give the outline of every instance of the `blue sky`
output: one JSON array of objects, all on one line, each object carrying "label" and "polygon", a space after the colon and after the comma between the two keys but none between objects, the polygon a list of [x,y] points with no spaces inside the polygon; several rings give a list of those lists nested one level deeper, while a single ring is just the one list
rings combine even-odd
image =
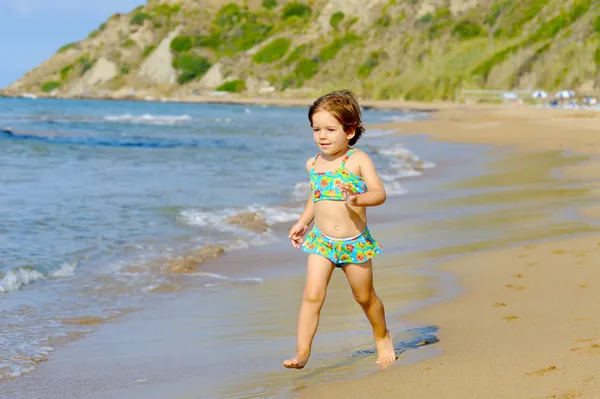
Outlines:
[{"label": "blue sky", "polygon": [[128,13],[136,7],[147,2],[143,0],[0,0],[0,68],[0,88],[4,88],[22,76],[26,72],[52,56],[62,45],[83,39],[93,30],[107,20],[109,16],[117,12]]}]

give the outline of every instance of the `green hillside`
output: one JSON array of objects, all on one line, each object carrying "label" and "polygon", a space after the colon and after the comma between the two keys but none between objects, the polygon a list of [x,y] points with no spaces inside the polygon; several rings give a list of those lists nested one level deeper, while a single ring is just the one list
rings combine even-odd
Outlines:
[{"label": "green hillside", "polygon": [[538,89],[554,90],[568,88],[590,92],[600,89],[600,2],[589,0],[333,0],[293,1],[273,0],[236,2],[183,0],[179,2],[152,1],[128,14],[116,14],[80,41],[65,45],[50,59],[7,88],[6,93],[51,93],[58,96],[126,96],[132,93],[154,97],[212,93],[216,91],[285,96],[302,96],[342,87],[350,88],[366,98],[419,100],[452,99],[456,89]]}]

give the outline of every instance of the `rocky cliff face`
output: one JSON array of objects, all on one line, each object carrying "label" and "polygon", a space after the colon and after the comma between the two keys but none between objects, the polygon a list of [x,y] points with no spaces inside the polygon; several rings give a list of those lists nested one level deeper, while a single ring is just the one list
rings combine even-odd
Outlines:
[{"label": "rocky cliff face", "polygon": [[183,96],[218,92],[239,92],[250,95],[271,93],[300,96],[314,89],[321,91],[346,87],[372,99],[403,98],[418,100],[449,99],[459,89],[555,89],[568,88],[592,91],[600,89],[600,3],[593,0],[366,0],[259,0],[230,2],[214,0],[151,1],[127,14],[116,14],[82,40],[64,46],[51,58],[6,89],[7,94],[31,93],[73,97],[77,96],[126,97],[134,93],[139,97]]}]

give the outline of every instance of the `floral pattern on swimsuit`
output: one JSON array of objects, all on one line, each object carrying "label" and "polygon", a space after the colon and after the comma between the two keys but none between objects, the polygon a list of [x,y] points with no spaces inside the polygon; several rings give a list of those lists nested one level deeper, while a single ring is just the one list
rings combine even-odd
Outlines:
[{"label": "floral pattern on swimsuit", "polygon": [[350,263],[357,264],[364,263],[381,252],[383,248],[378,242],[374,240],[369,231],[368,228],[357,237],[345,239],[336,239],[325,235],[315,226],[307,235],[302,246],[303,251],[308,254],[316,254],[324,257],[328,259],[338,267],[342,267]]},{"label": "floral pattern on swimsuit", "polygon": [[357,195],[368,191],[365,183],[362,177],[355,174],[348,170],[345,166],[346,160],[356,151],[352,149],[345,155],[340,167],[336,170],[318,173],[314,171],[315,164],[320,154],[315,156],[310,173],[310,185],[312,192],[312,198],[314,202],[325,200],[343,201],[343,195],[337,186],[340,183],[351,188]]}]

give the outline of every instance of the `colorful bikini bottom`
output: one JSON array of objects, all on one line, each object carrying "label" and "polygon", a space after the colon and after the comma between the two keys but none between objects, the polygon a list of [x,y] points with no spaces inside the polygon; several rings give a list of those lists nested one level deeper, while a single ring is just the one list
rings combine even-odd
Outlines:
[{"label": "colorful bikini bottom", "polygon": [[382,246],[372,238],[372,237],[367,227],[359,236],[348,238],[336,238],[325,236],[315,225],[312,230],[306,235],[302,248],[305,253],[320,255],[328,259],[338,267],[342,267],[348,264],[355,264],[364,263],[378,254],[383,250]]}]

